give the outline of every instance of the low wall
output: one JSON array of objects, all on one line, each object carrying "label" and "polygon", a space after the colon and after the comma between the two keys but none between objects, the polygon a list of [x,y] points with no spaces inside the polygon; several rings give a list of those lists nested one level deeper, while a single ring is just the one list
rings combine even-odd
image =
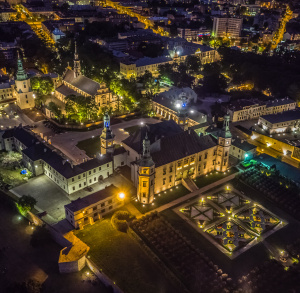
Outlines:
[{"label": "low wall", "polygon": [[[84,256],[79,259],[75,261],[69,262],[58,263],[60,273],[69,273],[78,272],[82,270],[85,267],[86,263],[86,257]],[[61,252],[63,253],[64,251],[69,249],[69,247],[65,247]]]},{"label": "low wall", "polygon": [[104,273],[99,270],[92,260],[86,258],[86,263],[89,268],[98,278],[102,283],[108,287],[110,286],[113,290],[114,293],[123,293],[123,291],[107,277]]}]

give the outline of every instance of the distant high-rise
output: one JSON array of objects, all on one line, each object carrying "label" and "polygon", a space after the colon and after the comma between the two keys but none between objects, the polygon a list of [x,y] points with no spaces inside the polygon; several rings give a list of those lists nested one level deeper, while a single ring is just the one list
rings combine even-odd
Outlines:
[{"label": "distant high-rise", "polygon": [[228,37],[235,38],[239,37],[241,32],[242,26],[242,19],[238,18],[220,17],[214,17],[213,26],[213,30],[212,35],[215,37]]}]

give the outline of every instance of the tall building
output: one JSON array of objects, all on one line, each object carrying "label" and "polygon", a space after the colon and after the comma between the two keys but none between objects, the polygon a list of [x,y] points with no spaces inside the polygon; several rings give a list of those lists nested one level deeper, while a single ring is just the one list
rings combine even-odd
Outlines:
[{"label": "tall building", "polygon": [[74,71],[75,77],[77,77],[81,75],[81,67],[79,57],[78,58],[77,45],[75,41],[75,46],[74,61]]},{"label": "tall building", "polygon": [[23,67],[23,65],[20,57],[18,54],[18,66],[15,83],[16,88],[17,106],[21,109],[33,108],[35,105],[33,92],[31,88],[31,84],[30,79],[27,74]]},{"label": "tall building", "polygon": [[103,154],[112,153],[114,150],[114,135],[111,130],[110,127],[110,116],[107,114],[109,113],[105,113],[103,120],[104,120],[104,127],[101,134],[100,138],[101,148],[101,154]]},{"label": "tall building", "polygon": [[214,17],[213,26],[212,36],[217,37],[228,37],[235,38],[239,37],[241,32],[242,26],[242,22],[243,20],[239,18],[219,17]]},{"label": "tall building", "polygon": [[152,203],[154,198],[154,192],[155,170],[155,163],[154,163],[150,154],[150,140],[148,139],[147,132],[146,135],[143,141],[143,152],[141,158],[137,163],[138,167],[138,180],[139,180],[138,184],[137,195],[138,199],[140,202],[148,204],[148,203]]}]

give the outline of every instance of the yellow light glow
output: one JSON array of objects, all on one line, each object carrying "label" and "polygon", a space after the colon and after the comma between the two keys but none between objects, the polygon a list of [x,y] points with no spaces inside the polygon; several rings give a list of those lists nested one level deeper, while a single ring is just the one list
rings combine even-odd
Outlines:
[{"label": "yellow light glow", "polygon": [[125,198],[125,194],[122,192],[118,194],[119,199],[122,200]]}]

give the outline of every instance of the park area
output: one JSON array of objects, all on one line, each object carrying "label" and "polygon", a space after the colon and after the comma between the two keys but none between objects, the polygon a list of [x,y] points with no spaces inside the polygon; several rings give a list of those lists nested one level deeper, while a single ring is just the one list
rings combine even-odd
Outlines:
[{"label": "park area", "polygon": [[85,227],[85,230],[77,231],[74,234],[90,247],[90,251],[88,255],[97,266],[101,270],[125,292],[136,293],[149,293],[158,292],[158,288],[167,293],[179,292],[165,276],[158,265],[154,263],[150,257],[145,253],[136,241],[127,234],[116,230],[111,224],[110,219],[105,219],[101,221],[97,221],[94,225]]},{"label": "park area", "polygon": [[22,166],[22,155],[16,152],[1,152],[0,155],[0,186],[4,187],[9,188],[15,187],[24,183],[27,182],[30,177],[31,177],[31,173],[27,170],[25,172],[25,170]]}]

